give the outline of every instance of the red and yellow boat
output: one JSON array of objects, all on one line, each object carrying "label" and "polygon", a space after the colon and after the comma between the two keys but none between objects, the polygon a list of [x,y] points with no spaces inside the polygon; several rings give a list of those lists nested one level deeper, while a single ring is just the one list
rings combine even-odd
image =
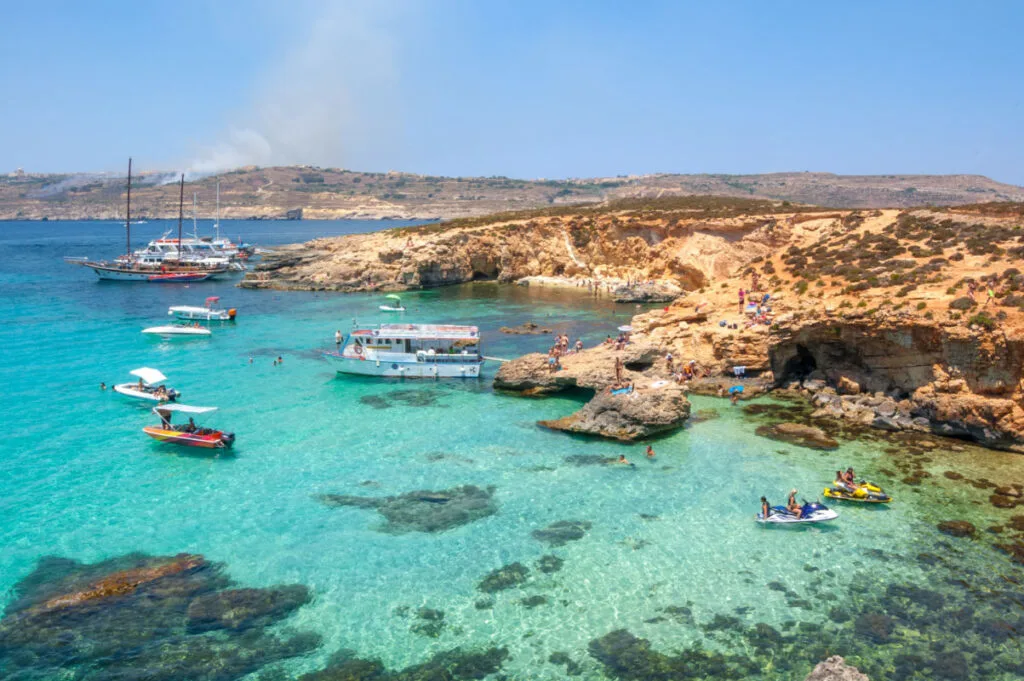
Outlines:
[{"label": "red and yellow boat", "polygon": [[153,408],[153,412],[161,418],[161,424],[157,426],[147,426],[142,431],[157,441],[180,445],[214,449],[230,448],[234,442],[236,436],[232,433],[202,427],[195,424],[194,420],[190,415],[187,423],[178,425],[172,424],[171,420],[174,412],[189,414],[202,414],[216,411],[217,407],[200,407],[178,404],[166,404]]}]

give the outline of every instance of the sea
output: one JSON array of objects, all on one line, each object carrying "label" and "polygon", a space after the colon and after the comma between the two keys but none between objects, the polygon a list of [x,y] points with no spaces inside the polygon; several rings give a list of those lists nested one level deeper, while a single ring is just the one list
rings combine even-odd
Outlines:
[{"label": "sea", "polygon": [[[482,670],[448,665],[455,678],[559,679],[724,678],[802,679],[817,661],[838,653],[876,679],[1019,679],[1023,676],[1024,570],[1000,547],[1023,512],[990,504],[994,486],[1024,481],[1024,457],[934,437],[911,439],[875,432],[842,431],[838,451],[812,450],[760,436],[758,426],[806,416],[800,403],[767,398],[731,406],[726,399],[692,397],[694,419],[678,433],[631,445],[549,431],[536,422],[570,414],[588,398],[584,393],[527,399],[491,388],[499,362],[489,361],[480,380],[404,381],[339,375],[323,358],[338,330],[392,321],[478,325],[487,357],[509,358],[549,348],[550,335],[509,335],[498,330],[530,322],[596,345],[639,310],[573,289],[538,288],[486,282],[402,294],[406,313],[381,313],[382,295],[244,290],[234,281],[166,284],[100,282],[90,270],[63,262],[64,256],[114,257],[124,249],[124,224],[109,222],[3,222],[0,226],[0,605],[9,607],[46,576],[54,557],[87,565],[134,555],[202,554],[241,590],[298,584],[308,588],[309,601],[266,626],[275,636],[307,631],[316,640],[300,652],[233,672],[183,654],[174,661],[118,649],[116,639],[102,659],[70,655],[55,662],[33,648],[27,619],[10,610],[0,622],[0,678],[104,678],[290,679],[350,659],[376,660],[389,673],[475,651],[498,650],[499,667]],[[203,423],[236,433],[234,450],[213,454],[157,443],[141,431],[158,420],[147,408],[108,389],[142,366],[158,368],[187,404],[218,407]],[[823,526],[769,527],[754,522],[761,495],[781,504],[790,490],[817,500],[837,469],[849,467],[884,487],[895,500],[884,507],[836,503],[840,518]],[[446,529],[424,532],[415,518],[396,519],[371,506],[325,504],[325,494],[387,499],[468,487],[488,492],[492,511]],[[223,232],[263,247],[411,224],[382,221],[228,221]],[[209,339],[167,341],[141,334],[143,328],[168,322],[168,305],[202,304],[209,295],[237,311],[236,322],[214,325]],[[111,658],[138,660],[133,676],[102,675]],[[173,225],[156,222],[132,227],[137,246]],[[968,521],[976,532],[960,538],[937,529],[943,521]],[[179,635],[175,642],[228,634]],[[73,620],[65,633],[92,630]],[[621,454],[633,465],[609,464]]]}]

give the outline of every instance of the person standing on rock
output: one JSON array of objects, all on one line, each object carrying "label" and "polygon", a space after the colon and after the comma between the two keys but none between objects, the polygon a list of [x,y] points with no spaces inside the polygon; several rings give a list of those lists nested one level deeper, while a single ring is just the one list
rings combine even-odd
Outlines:
[{"label": "person standing on rock", "polygon": [[743,288],[740,288],[738,293],[739,303],[739,313],[742,314],[744,310],[745,298],[745,292]]},{"label": "person standing on rock", "polygon": [[623,363],[620,357],[616,357],[615,362],[615,372],[616,382],[621,384],[622,380],[622,375]]},{"label": "person standing on rock", "polygon": [[652,446],[648,445],[646,448],[646,455],[648,459],[652,459],[655,458],[655,453]]}]

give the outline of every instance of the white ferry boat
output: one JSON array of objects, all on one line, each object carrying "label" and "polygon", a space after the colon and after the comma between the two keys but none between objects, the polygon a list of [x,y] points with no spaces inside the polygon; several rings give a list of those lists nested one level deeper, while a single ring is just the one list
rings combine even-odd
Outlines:
[{"label": "white ferry boat", "polygon": [[376,328],[355,330],[346,336],[340,351],[324,352],[325,357],[335,364],[338,372],[373,376],[431,378],[456,377],[479,378],[483,359],[480,353],[480,338],[477,326],[417,324],[381,324]]}]

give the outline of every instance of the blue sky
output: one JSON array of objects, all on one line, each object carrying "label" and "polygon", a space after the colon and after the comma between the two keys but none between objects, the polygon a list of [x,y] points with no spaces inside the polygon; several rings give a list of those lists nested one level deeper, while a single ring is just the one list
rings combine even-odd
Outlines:
[{"label": "blue sky", "polygon": [[120,170],[130,154],[141,168],[213,171],[236,165],[306,163],[363,170],[403,170],[421,173],[555,178],[658,172],[758,172],[811,170],[844,173],[976,173],[1024,186],[1024,2],[983,2],[596,2],[413,0],[366,2],[96,2],[0,4],[0,172],[19,166],[35,171]]}]

